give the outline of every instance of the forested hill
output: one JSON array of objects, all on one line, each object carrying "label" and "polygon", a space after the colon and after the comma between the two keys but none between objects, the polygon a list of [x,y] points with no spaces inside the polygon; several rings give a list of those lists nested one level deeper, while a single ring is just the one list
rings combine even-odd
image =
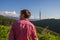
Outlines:
[{"label": "forested hill", "polygon": [[47,25],[49,29],[54,31],[58,33],[60,33],[60,19],[44,19],[46,20],[42,20],[34,21],[30,21],[33,23],[37,26],[47,27]]}]

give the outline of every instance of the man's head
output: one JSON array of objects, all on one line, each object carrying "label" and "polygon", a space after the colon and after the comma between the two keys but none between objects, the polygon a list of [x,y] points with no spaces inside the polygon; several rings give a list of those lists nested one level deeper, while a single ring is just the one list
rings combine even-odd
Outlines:
[{"label": "man's head", "polygon": [[30,18],[31,14],[29,10],[25,9],[21,10],[20,18],[23,18],[21,19],[26,18]]}]

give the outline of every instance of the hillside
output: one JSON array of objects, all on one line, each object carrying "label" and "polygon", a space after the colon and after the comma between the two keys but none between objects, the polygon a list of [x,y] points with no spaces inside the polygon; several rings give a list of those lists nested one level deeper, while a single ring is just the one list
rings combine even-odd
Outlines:
[{"label": "hillside", "polygon": [[[53,33],[53,31],[51,32],[50,30],[46,29],[45,33],[43,32],[45,28],[40,27],[36,26],[36,29],[37,29],[37,36],[38,36],[39,40],[60,40],[60,35]],[[11,27],[10,26],[3,26],[3,25],[0,25],[0,40],[8,40],[9,32]],[[31,37],[30,40],[32,40]],[[43,33],[41,33],[42,31]],[[44,33],[44,34],[43,34]]]},{"label": "hillside", "polygon": [[55,32],[60,33],[59,29],[60,31],[60,19],[44,19],[44,20],[32,21],[31,22],[33,23],[37,26],[41,26],[45,28],[47,26],[49,27],[47,28]]}]

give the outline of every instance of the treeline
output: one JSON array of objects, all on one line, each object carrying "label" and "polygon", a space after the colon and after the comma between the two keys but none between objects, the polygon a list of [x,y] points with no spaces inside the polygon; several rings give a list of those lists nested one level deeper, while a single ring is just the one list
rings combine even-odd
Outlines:
[{"label": "treeline", "polygon": [[60,31],[60,19],[47,19],[43,20],[33,21],[31,22],[33,23],[37,26],[41,26],[45,28],[47,25],[48,27],[48,29],[52,30],[58,33],[60,33],[59,29]]},{"label": "treeline", "polygon": [[7,17],[0,15],[0,25],[10,25],[17,19]]}]

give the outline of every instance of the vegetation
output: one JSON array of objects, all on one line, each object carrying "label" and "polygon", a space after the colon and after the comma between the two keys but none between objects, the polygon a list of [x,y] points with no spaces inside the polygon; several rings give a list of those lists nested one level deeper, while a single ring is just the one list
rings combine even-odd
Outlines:
[{"label": "vegetation", "polygon": [[10,26],[6,26],[0,25],[0,40],[8,40],[9,30],[10,30]]},{"label": "vegetation", "polygon": [[10,25],[17,19],[11,18],[10,18],[0,15],[0,25],[4,25],[7,26],[5,25]]},{"label": "vegetation", "polygon": [[54,33],[56,32],[51,31],[46,28],[38,27],[36,27],[37,31],[37,33],[39,40],[60,40],[60,34]]},{"label": "vegetation", "polygon": [[[60,35],[56,34],[51,34],[50,30],[49,32],[48,30],[48,28],[45,34],[40,33],[42,32],[42,29],[44,31],[45,28],[38,27],[36,26],[37,31],[37,35],[39,39],[40,40],[60,40]],[[0,40],[8,40],[9,32],[11,27],[10,26],[6,26],[0,25]],[[44,33],[45,32],[43,32],[43,33]]]}]

